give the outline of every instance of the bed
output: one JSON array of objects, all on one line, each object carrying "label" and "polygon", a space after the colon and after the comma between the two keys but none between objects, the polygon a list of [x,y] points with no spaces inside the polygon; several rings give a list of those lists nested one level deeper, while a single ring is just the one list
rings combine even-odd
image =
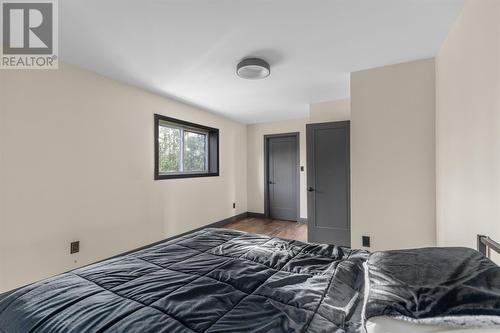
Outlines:
[{"label": "bed", "polygon": [[[245,233],[233,230],[208,228],[140,250],[50,278],[19,289],[0,298],[0,333],[51,332],[301,332],[362,332],[366,329],[375,333],[386,332],[391,323],[380,324],[380,320],[396,320],[398,324],[420,327],[418,320],[426,318],[426,313],[414,312],[415,305],[410,302],[400,302],[401,291],[408,288],[396,284],[395,289],[387,290],[387,269],[405,259],[403,253],[374,256],[370,252],[331,245],[315,244]],[[471,269],[486,269],[485,275],[478,274],[471,285],[473,297],[488,297],[489,302],[471,303],[474,312],[489,318],[500,318],[500,273],[497,266],[476,251],[460,249],[467,256],[458,265],[476,262]],[[453,311],[464,313],[471,311],[470,307],[455,304],[455,308],[441,313],[434,308],[430,311],[433,316],[453,316]],[[498,331],[495,319],[485,327]],[[364,287],[371,284],[384,287],[368,289]],[[470,269],[463,267],[462,275],[470,273]]]}]

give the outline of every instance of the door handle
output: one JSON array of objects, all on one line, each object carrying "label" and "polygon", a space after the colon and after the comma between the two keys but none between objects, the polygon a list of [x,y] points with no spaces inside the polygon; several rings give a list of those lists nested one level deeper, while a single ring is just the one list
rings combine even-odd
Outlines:
[{"label": "door handle", "polygon": [[311,187],[308,187],[307,190],[308,192],[312,192],[316,190],[315,189]]},{"label": "door handle", "polygon": [[272,184],[276,184],[274,182],[270,181],[267,183]]}]

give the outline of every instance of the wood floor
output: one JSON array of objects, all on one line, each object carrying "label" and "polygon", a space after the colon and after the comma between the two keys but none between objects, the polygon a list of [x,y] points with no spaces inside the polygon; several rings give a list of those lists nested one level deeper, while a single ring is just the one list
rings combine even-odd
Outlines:
[{"label": "wood floor", "polygon": [[254,233],[291,239],[302,241],[307,241],[307,225],[295,222],[256,218],[245,218],[245,219],[227,224],[224,228]]}]

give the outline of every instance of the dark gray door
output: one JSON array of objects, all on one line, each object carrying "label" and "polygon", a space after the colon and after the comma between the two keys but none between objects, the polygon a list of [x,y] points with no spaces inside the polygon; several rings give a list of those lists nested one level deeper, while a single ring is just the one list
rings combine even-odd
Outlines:
[{"label": "dark gray door", "polygon": [[314,124],[307,124],[307,169],[308,197],[308,240],[312,242],[333,244],[344,246],[350,246],[350,125],[349,121]]},{"label": "dark gray door", "polygon": [[298,134],[293,134],[289,135],[266,136],[265,140],[267,147],[267,201],[266,214],[270,218],[276,219],[297,221],[298,209],[298,175],[299,171],[298,144]]}]

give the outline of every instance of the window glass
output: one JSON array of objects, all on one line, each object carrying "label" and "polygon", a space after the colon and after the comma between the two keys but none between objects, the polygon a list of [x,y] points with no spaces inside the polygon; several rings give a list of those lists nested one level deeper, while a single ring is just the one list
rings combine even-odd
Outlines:
[{"label": "window glass", "polygon": [[154,157],[154,179],[166,179],[219,176],[219,129],[155,114],[154,119],[155,128],[154,131],[155,146]]},{"label": "window glass", "polygon": [[176,128],[159,125],[159,135],[158,139],[159,143],[159,169],[160,173],[164,173],[181,172],[181,128]]},{"label": "window glass", "polygon": [[184,134],[183,167],[183,172],[207,172],[207,134],[192,132],[188,130],[184,130]]}]

